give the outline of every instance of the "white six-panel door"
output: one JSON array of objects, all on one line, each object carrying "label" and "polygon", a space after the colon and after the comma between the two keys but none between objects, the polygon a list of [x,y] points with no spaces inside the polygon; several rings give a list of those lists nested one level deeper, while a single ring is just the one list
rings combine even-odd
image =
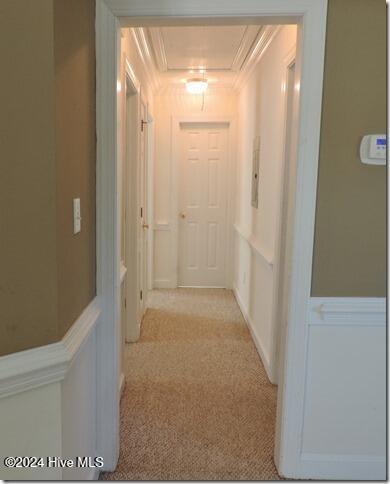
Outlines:
[{"label": "white six-panel door", "polygon": [[213,287],[226,287],[225,269],[226,243],[226,199],[228,124],[197,123],[195,124],[181,124],[180,134],[179,183],[179,261],[178,286]]}]

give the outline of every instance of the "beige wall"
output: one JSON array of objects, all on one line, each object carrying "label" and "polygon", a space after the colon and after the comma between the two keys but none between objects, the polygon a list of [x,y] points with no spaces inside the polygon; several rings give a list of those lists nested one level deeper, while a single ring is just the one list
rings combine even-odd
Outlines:
[{"label": "beige wall", "polygon": [[[0,355],[48,344],[59,340],[95,294],[95,110],[94,0],[2,0],[0,6],[0,56],[2,60],[0,127],[1,164],[0,173]],[[82,197],[82,233],[74,237],[72,222],[72,201],[73,197]]]},{"label": "beige wall", "polygon": [[54,342],[58,338],[57,317],[57,294],[56,235],[54,230],[56,218],[54,116],[53,4],[52,0],[2,0],[0,6],[0,56],[2,66],[0,80],[0,236],[0,355]]},{"label": "beige wall", "polygon": [[312,296],[386,296],[386,171],[384,167],[366,166],[361,163],[358,154],[360,139],[366,133],[386,133],[386,6],[384,0],[329,0],[320,155],[312,292]]},{"label": "beige wall", "polygon": [[[57,244],[59,337],[63,335],[95,295],[95,262],[96,258],[95,213],[95,167],[96,163],[95,106],[95,51],[94,0],[54,0],[54,35],[56,131],[55,142],[57,189]],[[73,198],[81,198],[82,231],[77,235],[73,235]]]}]

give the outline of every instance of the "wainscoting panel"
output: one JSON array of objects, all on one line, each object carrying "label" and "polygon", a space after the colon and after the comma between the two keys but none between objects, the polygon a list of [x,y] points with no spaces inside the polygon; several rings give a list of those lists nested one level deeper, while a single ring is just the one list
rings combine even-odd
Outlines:
[{"label": "wainscoting panel", "polygon": [[386,323],[384,299],[368,298],[312,298],[308,316],[307,363],[306,384],[301,456],[302,477],[306,476],[315,479],[345,479],[356,480],[385,479],[386,435]]},{"label": "wainscoting panel", "polygon": [[251,333],[252,337],[269,379],[271,383],[277,384],[277,365],[275,347],[275,341],[279,333],[277,325],[273,321],[273,307],[274,301],[273,294],[274,276],[273,257],[263,251],[253,235],[249,235],[235,224],[235,270],[233,288],[235,296],[245,320]]},{"label": "wainscoting panel", "polygon": [[[45,458],[56,457],[74,459],[78,456],[95,458],[96,454],[96,403],[97,387],[96,358],[97,354],[96,331],[101,313],[99,302],[96,298],[83,312],[60,342],[6,356],[0,358],[0,456],[32,456]],[[0,479],[15,480],[89,480],[96,479],[99,473],[97,468],[76,468],[40,467],[26,469],[18,468],[7,468],[0,462]]]},{"label": "wainscoting panel", "polygon": [[[96,454],[96,351],[96,333],[94,329],[85,342],[82,349],[77,355],[62,384],[62,456],[69,459],[73,459],[77,456],[94,458]],[[74,480],[79,481],[92,479],[95,475],[93,468],[63,468],[62,480]]]}]

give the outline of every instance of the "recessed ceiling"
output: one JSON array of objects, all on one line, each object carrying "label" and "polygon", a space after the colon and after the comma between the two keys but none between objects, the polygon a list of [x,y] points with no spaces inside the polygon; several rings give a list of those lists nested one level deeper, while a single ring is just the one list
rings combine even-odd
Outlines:
[{"label": "recessed ceiling", "polygon": [[248,77],[261,57],[280,29],[279,25],[242,25],[146,27],[135,27],[129,28],[129,33],[134,43],[144,67],[145,74],[151,83],[155,92],[163,92],[164,88],[185,89],[187,80],[193,77],[203,77],[207,79],[209,87],[227,88],[236,90],[240,88]]},{"label": "recessed ceiling", "polygon": [[165,51],[167,70],[181,70],[196,69],[219,70],[229,70],[233,68],[233,63],[243,40],[247,27],[243,26],[201,26],[197,27],[164,27],[160,29]]},{"label": "recessed ceiling", "polygon": [[153,58],[161,85],[177,85],[184,82],[186,77],[195,73],[204,71],[210,85],[227,86],[232,87],[243,69],[262,33],[262,27],[258,25],[234,25],[230,26],[197,26],[151,27],[144,29],[146,42]]}]

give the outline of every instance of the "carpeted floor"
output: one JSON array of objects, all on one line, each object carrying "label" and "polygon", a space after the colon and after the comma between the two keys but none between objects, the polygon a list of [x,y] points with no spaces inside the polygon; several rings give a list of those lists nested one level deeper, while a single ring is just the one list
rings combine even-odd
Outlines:
[{"label": "carpeted floor", "polygon": [[121,404],[121,448],[118,466],[115,472],[101,475],[102,480],[279,480],[273,461],[274,428],[276,408],[276,387],[270,384],[232,292],[220,289],[178,289],[153,291],[150,295],[150,304],[144,319],[140,342],[126,346],[126,385]]}]

